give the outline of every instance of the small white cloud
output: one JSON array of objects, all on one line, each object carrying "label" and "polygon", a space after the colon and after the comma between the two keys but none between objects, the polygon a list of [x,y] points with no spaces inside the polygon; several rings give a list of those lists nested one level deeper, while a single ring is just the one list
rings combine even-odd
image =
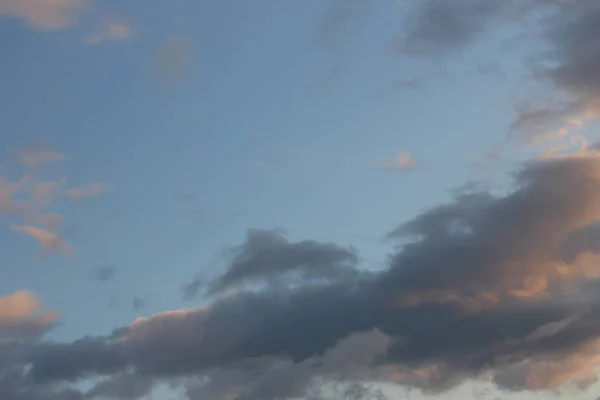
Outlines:
[{"label": "small white cloud", "polygon": [[37,29],[48,30],[62,30],[71,27],[75,22],[79,13],[83,10],[86,4],[84,0],[0,0],[0,16],[22,19],[30,26]]},{"label": "small white cloud", "polygon": [[13,224],[10,227],[13,231],[23,233],[37,240],[42,249],[41,254],[56,253],[62,253],[68,256],[74,256],[75,252],[71,245],[61,236],[58,234],[35,226],[25,225],[17,225]]},{"label": "small white cloud", "polygon": [[80,188],[74,188],[66,191],[65,195],[74,201],[78,201],[83,200],[87,198],[101,195],[107,191],[109,187],[109,184],[96,182],[84,187]]},{"label": "small white cloud", "polygon": [[411,170],[416,166],[416,161],[413,155],[406,151],[402,151],[397,154],[395,162],[382,164],[381,167],[387,169],[407,170]]}]

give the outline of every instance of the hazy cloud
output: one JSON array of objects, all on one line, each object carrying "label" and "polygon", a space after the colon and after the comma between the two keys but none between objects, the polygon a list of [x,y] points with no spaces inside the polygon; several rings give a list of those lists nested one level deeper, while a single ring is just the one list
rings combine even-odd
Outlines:
[{"label": "hazy cloud", "polygon": [[132,300],[132,307],[134,310],[138,310],[142,309],[146,306],[146,302],[144,299],[137,297]]},{"label": "hazy cloud", "polygon": [[191,57],[194,46],[190,41],[184,38],[172,38],[163,42],[159,47],[156,54],[155,61],[156,67],[163,77],[172,82],[177,82],[184,81],[190,78],[192,70]]},{"label": "hazy cloud", "polygon": [[338,52],[343,50],[356,32],[367,21],[374,9],[375,3],[373,0],[333,0],[327,9],[322,21],[321,28],[321,37],[326,47],[331,51]]},{"label": "hazy cloud", "polygon": [[204,284],[203,281],[198,278],[196,278],[181,287],[182,296],[184,300],[189,301],[194,299]]},{"label": "hazy cloud", "polygon": [[115,276],[116,270],[114,266],[111,266],[107,265],[105,266],[100,266],[96,267],[93,269],[91,274],[93,278],[98,280],[104,282],[111,280]]},{"label": "hazy cloud", "polygon": [[86,4],[85,0],[0,0],[0,16],[4,16],[22,19],[30,26],[38,29],[49,30],[60,30],[68,28],[74,24],[79,13],[82,12]]},{"label": "hazy cloud", "polygon": [[18,182],[11,182],[0,176],[0,212],[9,213],[23,213],[29,209],[29,205],[27,203],[15,199],[15,195],[21,190],[25,183],[24,179]]},{"label": "hazy cloud", "polygon": [[109,184],[96,182],[80,188],[76,188],[70,189],[64,192],[67,197],[74,201],[80,201],[91,197],[95,197],[104,194],[109,188]]},{"label": "hazy cloud", "polygon": [[36,168],[48,164],[65,161],[67,157],[55,151],[47,144],[43,142],[32,142],[23,147],[10,150],[10,152],[19,162],[28,167]]},{"label": "hazy cloud", "polygon": [[405,151],[401,151],[401,152],[397,154],[395,162],[391,163],[384,163],[380,166],[385,169],[409,170],[411,170],[415,167],[416,163],[415,159],[413,155]]},{"label": "hazy cloud", "polygon": [[122,21],[110,20],[98,31],[85,37],[85,41],[87,44],[94,45],[98,44],[106,40],[122,40],[127,39],[133,36],[134,32],[131,26],[126,23]]},{"label": "hazy cloud", "polygon": [[58,229],[62,225],[63,217],[62,215],[53,213],[46,213],[38,215],[31,215],[26,218],[26,220],[28,223],[44,225],[51,229]]},{"label": "hazy cloud", "polygon": [[69,243],[61,236],[57,233],[46,230],[35,226],[25,225],[19,225],[13,224],[10,226],[13,231],[23,233],[37,240],[37,241],[42,248],[40,254],[61,253],[70,256],[74,256],[75,252]]}]

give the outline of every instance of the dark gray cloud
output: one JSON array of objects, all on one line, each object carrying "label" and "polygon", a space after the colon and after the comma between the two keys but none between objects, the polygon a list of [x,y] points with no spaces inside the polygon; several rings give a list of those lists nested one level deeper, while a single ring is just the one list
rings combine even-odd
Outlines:
[{"label": "dark gray cloud", "polygon": [[395,48],[403,54],[416,55],[445,55],[464,48],[480,37],[492,23],[496,22],[510,7],[512,1],[493,2],[484,0],[427,0],[419,2],[407,13],[402,35],[396,39]]},{"label": "dark gray cloud", "polygon": [[134,400],[139,399],[148,394],[152,389],[155,382],[151,377],[145,377],[123,374],[102,381],[95,385],[92,389],[85,393],[85,399],[103,399]]},{"label": "dark gray cloud", "polygon": [[189,301],[193,300],[197,296],[199,291],[201,290],[204,285],[203,281],[199,278],[195,278],[190,282],[182,286],[181,289],[182,296],[184,300]]},{"label": "dark gray cloud", "polygon": [[139,310],[145,307],[146,305],[146,301],[143,299],[139,297],[135,297],[132,301],[132,306],[134,310]]},{"label": "dark gray cloud", "polygon": [[511,131],[521,134],[528,141],[549,137],[573,128],[586,119],[596,119],[600,113],[600,79],[597,72],[600,68],[600,24],[600,5],[594,0],[571,1],[567,0],[529,0],[525,1],[509,0],[496,2],[484,0],[424,0],[414,4],[406,14],[401,35],[395,40],[395,47],[401,54],[411,56],[446,56],[458,53],[468,48],[494,30],[521,25],[526,35],[543,44],[538,52],[530,55],[531,60],[522,60],[531,70],[533,77],[545,91],[542,99],[529,97],[526,102],[515,105],[515,118],[510,127]]},{"label": "dark gray cloud", "polygon": [[[406,222],[387,236],[399,244],[385,271],[360,272],[353,252],[331,244],[286,241],[277,231],[252,231],[243,245],[236,249],[226,274],[236,270],[232,283],[249,277],[262,279],[309,264],[321,273],[339,268],[354,270],[317,283],[301,280],[302,284],[243,289],[217,298],[200,308],[167,312],[138,320],[106,337],[88,338],[71,343],[40,343],[28,351],[29,379],[40,384],[75,380],[100,374],[112,379],[129,373],[160,380],[189,375],[199,377],[187,386],[191,399],[202,398],[207,394],[234,393],[237,400],[269,400],[313,393],[319,382],[391,382],[438,393],[487,372],[495,373],[497,385],[513,390],[547,390],[563,384],[588,382],[600,351],[600,307],[594,306],[594,290],[572,290],[594,284],[600,273],[600,258],[595,247],[577,237],[593,230],[600,217],[600,156],[594,152],[561,158],[526,163],[514,176],[514,190],[501,196],[481,191],[458,194],[454,201],[430,210]],[[543,369],[544,364],[566,354],[578,354],[583,362],[572,364],[569,374]],[[538,386],[527,386],[523,375],[541,376]]]},{"label": "dark gray cloud", "polygon": [[102,266],[98,266],[93,269],[91,273],[92,278],[96,279],[102,282],[106,282],[114,278],[116,272],[116,268],[114,266],[108,265],[104,265]]},{"label": "dark gray cloud", "polygon": [[246,242],[242,245],[229,251],[233,257],[224,274],[215,281],[211,289],[214,293],[246,284],[258,283],[283,277],[290,274],[297,274],[304,280],[315,279],[319,280],[326,279],[339,279],[356,272],[355,268],[358,258],[353,249],[341,247],[333,243],[320,243],[313,241],[290,242],[277,230],[270,231],[253,230],[248,232]]}]

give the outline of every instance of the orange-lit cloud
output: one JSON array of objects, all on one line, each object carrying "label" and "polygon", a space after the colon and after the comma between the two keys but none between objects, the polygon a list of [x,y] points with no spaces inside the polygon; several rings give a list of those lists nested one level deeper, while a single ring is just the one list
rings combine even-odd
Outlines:
[{"label": "orange-lit cloud", "polygon": [[32,292],[26,291],[20,291],[11,295],[5,296],[0,296],[0,339],[4,336],[19,337],[23,338],[32,335],[36,335],[42,333],[52,326],[58,317],[58,312],[43,312],[43,304]]},{"label": "orange-lit cloud", "polygon": [[38,241],[39,245],[43,248],[41,254],[54,253],[62,253],[69,256],[75,256],[75,251],[71,246],[63,237],[56,233],[35,226],[11,224],[11,229],[16,232],[20,232],[30,236]]},{"label": "orange-lit cloud", "polygon": [[402,151],[397,154],[394,162],[386,163],[380,165],[382,168],[389,169],[405,170],[405,171],[413,169],[416,165],[416,161],[414,157],[410,152]]},{"label": "orange-lit cloud", "polygon": [[3,16],[22,19],[30,26],[37,29],[50,30],[61,30],[71,27],[75,22],[79,13],[83,10],[86,4],[84,0],[0,0],[0,16]]}]

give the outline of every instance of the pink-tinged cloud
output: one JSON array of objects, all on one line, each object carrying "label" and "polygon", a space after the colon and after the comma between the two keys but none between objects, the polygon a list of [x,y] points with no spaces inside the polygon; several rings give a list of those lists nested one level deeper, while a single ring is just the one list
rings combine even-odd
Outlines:
[{"label": "pink-tinged cloud", "polygon": [[39,215],[32,215],[27,217],[26,220],[29,223],[38,224],[46,226],[53,229],[58,229],[61,225],[63,220],[63,216],[59,214],[51,213],[46,213]]},{"label": "pink-tinged cloud", "polygon": [[103,26],[97,31],[85,37],[84,42],[90,45],[95,45],[107,40],[124,40],[129,38],[133,36],[134,32],[131,26],[124,22],[115,20],[110,20]]},{"label": "pink-tinged cloud", "polygon": [[44,181],[36,183],[33,187],[32,192],[36,207],[44,207],[48,205],[55,197],[59,191],[61,187],[65,184],[65,178],[58,181]]},{"label": "pink-tinged cloud", "polygon": [[81,188],[75,188],[67,190],[64,194],[72,200],[77,201],[83,200],[87,198],[101,195],[107,191],[109,187],[109,185],[105,183],[100,183],[96,182]]},{"label": "pink-tinged cloud", "polygon": [[71,27],[75,22],[78,15],[83,9],[85,5],[85,0],[0,0],[0,16],[22,19],[28,25],[37,29],[48,30],[62,30]]},{"label": "pink-tinged cloud", "polygon": [[400,151],[402,152],[398,153],[394,162],[386,163],[382,164],[381,167],[387,169],[393,169],[402,170],[406,171],[411,170],[415,167],[416,163],[414,156],[408,152],[404,151]]},{"label": "pink-tinged cloud", "polygon": [[[17,160],[28,167],[35,168],[45,165],[64,161],[66,160],[66,156],[57,152],[44,143],[33,142],[21,148],[11,149],[10,152]],[[1,5],[3,0],[0,0]]]},{"label": "pink-tinged cloud", "polygon": [[19,190],[24,186],[24,180],[17,182],[9,182],[4,178],[0,176],[0,212],[11,213],[18,213],[26,211],[27,207],[26,205],[15,200],[15,196]]},{"label": "pink-tinged cloud", "polygon": [[37,240],[42,249],[41,253],[42,255],[52,253],[62,253],[68,256],[74,256],[75,252],[71,245],[61,236],[58,234],[35,226],[23,225],[17,225],[14,224],[10,226],[13,231],[23,233]]},{"label": "pink-tinged cloud", "polygon": [[58,317],[58,312],[43,312],[43,304],[32,292],[26,291],[20,291],[7,296],[0,296],[0,339],[9,337],[22,339],[27,337],[34,336],[44,333],[54,324]]}]

